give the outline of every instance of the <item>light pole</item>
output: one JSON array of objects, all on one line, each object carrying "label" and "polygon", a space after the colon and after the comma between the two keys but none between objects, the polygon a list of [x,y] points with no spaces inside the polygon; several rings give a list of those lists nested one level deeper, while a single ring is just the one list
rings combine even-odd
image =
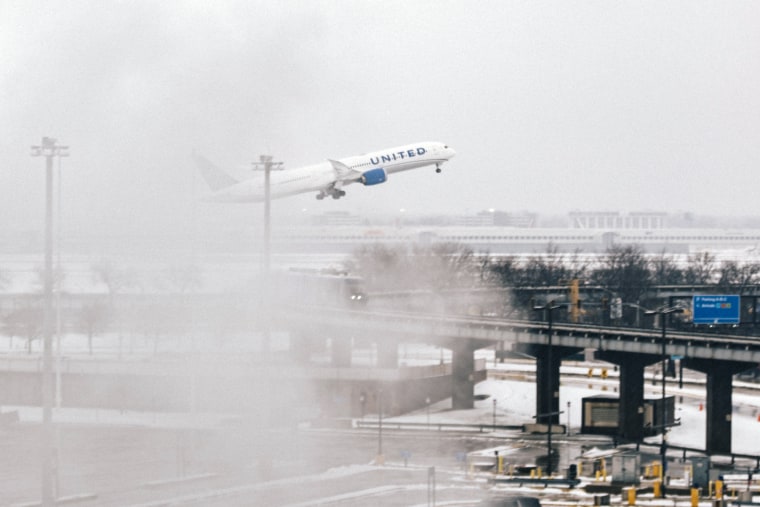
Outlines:
[{"label": "light pole", "polygon": [[571,403],[569,400],[567,403],[567,426],[566,433],[569,437],[571,434],[571,417],[570,415]]},{"label": "light pole", "polygon": [[494,397],[493,402],[493,407],[492,426],[492,431],[495,431],[496,421],[496,413],[497,401]]},{"label": "light pole", "polygon": [[378,421],[378,450],[376,460],[376,465],[383,465],[384,461],[382,445],[382,428],[383,394],[383,389],[379,387],[377,397]]},{"label": "light pole", "polygon": [[[281,169],[283,162],[273,162],[273,157],[270,155],[260,155],[260,162],[253,162],[254,169],[263,169],[265,182],[264,189],[264,230],[263,253],[263,268],[266,285],[265,300],[265,312],[268,320],[271,312],[270,305],[272,294],[272,279],[270,271],[271,265],[271,194],[270,175],[272,169]],[[262,347],[265,353],[269,353],[271,337],[270,321],[266,320],[266,327]]]},{"label": "light pole", "polygon": [[[667,440],[666,436],[667,430],[666,405],[665,406],[666,394],[666,363],[667,359],[666,350],[666,335],[667,319],[669,315],[683,313],[685,309],[677,307],[665,307],[655,310],[646,311],[644,315],[658,315],[661,321],[661,348],[662,370],[661,379],[662,383],[661,388],[661,422],[662,438],[661,447],[662,475],[661,479],[663,483],[667,466],[666,458],[667,444]],[[664,495],[664,484],[663,485],[663,497]]]},{"label": "light pole", "polygon": [[562,305],[556,305],[553,299],[542,306],[535,306],[534,310],[540,310],[545,312],[547,317],[547,333],[548,337],[547,342],[547,382],[545,407],[541,407],[544,412],[536,415],[537,422],[542,418],[546,418],[548,427],[547,434],[547,447],[548,451],[547,460],[547,473],[550,477],[552,473],[552,427],[553,417],[560,412],[554,411],[554,398],[559,394],[554,391],[552,369],[552,335],[553,311],[562,307]]},{"label": "light pole", "polygon": [[53,289],[52,257],[53,243],[52,233],[53,225],[53,157],[68,156],[68,146],[56,146],[56,139],[43,136],[41,145],[31,147],[33,157],[44,156],[46,160],[46,188],[45,243],[44,310],[43,321],[43,367],[42,378],[43,432],[42,445],[43,449],[42,470],[42,506],[52,506],[55,502],[55,498],[53,477],[55,473],[52,422],[52,409],[54,392],[52,365]]}]

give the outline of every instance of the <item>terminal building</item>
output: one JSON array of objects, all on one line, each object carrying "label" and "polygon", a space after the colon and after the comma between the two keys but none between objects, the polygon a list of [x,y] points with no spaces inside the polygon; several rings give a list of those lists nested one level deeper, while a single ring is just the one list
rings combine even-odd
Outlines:
[{"label": "terminal building", "polygon": [[585,212],[575,211],[568,214],[571,221],[571,227],[575,229],[589,229],[620,230],[641,229],[645,230],[658,229],[663,229],[667,227],[666,221],[667,213],[661,212],[633,212],[625,214],[618,212]]}]

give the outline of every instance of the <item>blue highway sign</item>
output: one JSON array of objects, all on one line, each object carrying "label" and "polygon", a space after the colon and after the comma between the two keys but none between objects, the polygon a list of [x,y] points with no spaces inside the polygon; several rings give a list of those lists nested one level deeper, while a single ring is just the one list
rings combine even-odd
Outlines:
[{"label": "blue highway sign", "polygon": [[740,299],[739,295],[701,295],[697,296],[693,296],[692,309],[693,307],[693,324],[739,324],[740,320]]}]

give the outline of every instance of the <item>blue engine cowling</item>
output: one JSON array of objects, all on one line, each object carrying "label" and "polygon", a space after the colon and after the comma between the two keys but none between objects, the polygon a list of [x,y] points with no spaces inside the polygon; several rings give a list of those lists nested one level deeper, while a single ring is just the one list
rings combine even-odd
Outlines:
[{"label": "blue engine cowling", "polygon": [[362,174],[361,181],[364,185],[374,185],[382,183],[387,180],[387,176],[385,170],[382,168],[377,168],[365,172]]}]

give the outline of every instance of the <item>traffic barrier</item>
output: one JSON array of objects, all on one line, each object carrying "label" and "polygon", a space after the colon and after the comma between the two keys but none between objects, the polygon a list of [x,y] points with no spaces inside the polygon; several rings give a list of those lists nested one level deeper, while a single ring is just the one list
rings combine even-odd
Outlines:
[{"label": "traffic barrier", "polygon": [[723,480],[719,479],[715,481],[714,486],[715,498],[719,500],[723,499],[723,490],[724,484]]},{"label": "traffic barrier", "polygon": [[692,487],[691,490],[691,507],[698,507],[699,503],[699,488]]},{"label": "traffic barrier", "polygon": [[635,505],[636,501],[636,488],[634,487],[630,487],[628,488],[627,489],[627,497],[628,505],[631,506]]}]

